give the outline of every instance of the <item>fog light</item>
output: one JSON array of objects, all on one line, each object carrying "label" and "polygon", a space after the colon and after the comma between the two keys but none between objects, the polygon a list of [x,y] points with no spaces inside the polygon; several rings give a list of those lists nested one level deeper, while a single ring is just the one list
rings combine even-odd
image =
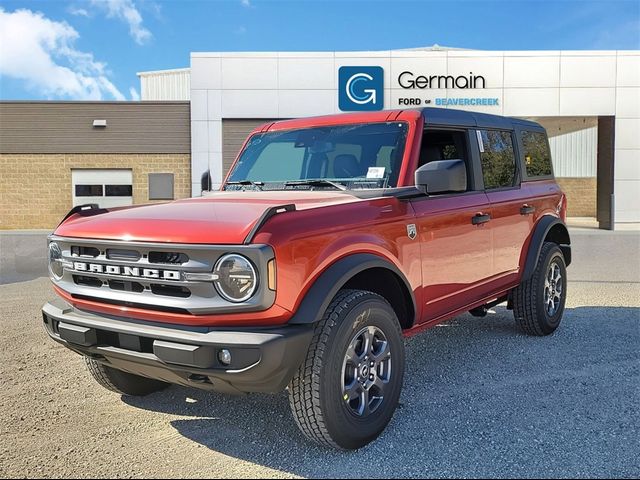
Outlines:
[{"label": "fog light", "polygon": [[218,358],[221,364],[227,366],[231,364],[231,355],[230,351],[226,349],[221,349],[218,354]]}]

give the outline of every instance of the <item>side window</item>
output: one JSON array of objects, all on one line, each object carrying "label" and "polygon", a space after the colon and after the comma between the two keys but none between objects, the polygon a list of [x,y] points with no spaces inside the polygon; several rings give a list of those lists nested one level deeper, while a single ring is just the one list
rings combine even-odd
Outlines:
[{"label": "side window", "polygon": [[485,190],[515,186],[517,174],[515,156],[511,132],[492,130],[478,130],[478,139],[480,151]]},{"label": "side window", "polygon": [[418,167],[434,161],[458,159],[464,161],[467,168],[467,190],[470,189],[471,174],[469,157],[467,153],[469,150],[467,147],[468,140],[467,133],[463,131],[426,129],[423,133]]},{"label": "side window", "polygon": [[546,135],[542,132],[522,131],[522,139],[526,171],[528,177],[539,177],[552,175],[552,162]]}]

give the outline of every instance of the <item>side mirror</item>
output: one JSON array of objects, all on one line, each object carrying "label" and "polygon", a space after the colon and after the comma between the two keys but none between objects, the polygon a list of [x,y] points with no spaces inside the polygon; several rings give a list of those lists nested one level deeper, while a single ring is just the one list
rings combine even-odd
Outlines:
[{"label": "side mirror", "polygon": [[210,173],[210,170],[207,170],[202,174],[201,179],[201,192],[210,191],[212,187],[212,181]]},{"label": "side mirror", "polygon": [[466,167],[464,161],[459,159],[448,160],[432,161],[418,168],[415,173],[415,185],[422,193],[429,194],[463,192],[467,190],[467,176]]}]

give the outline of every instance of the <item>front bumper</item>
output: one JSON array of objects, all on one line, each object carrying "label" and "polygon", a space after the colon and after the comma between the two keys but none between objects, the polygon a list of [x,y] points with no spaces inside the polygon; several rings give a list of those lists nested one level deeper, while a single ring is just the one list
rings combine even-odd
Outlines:
[{"label": "front bumper", "polygon": [[[217,329],[161,325],[118,317],[97,315],[76,309],[60,300],[44,304],[42,311],[45,330],[51,338],[78,353],[92,358],[114,368],[134,374],[178,384],[226,393],[270,392],[275,393],[284,389],[303,360],[313,335],[313,329],[309,326],[290,326],[265,329],[257,328]],[[218,353],[222,348],[231,351],[231,364],[225,367],[218,359]]]}]

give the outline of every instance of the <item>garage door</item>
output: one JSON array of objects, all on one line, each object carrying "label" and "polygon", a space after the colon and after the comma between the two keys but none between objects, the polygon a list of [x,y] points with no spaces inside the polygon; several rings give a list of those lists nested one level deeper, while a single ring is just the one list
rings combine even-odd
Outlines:
[{"label": "garage door", "polygon": [[222,119],[223,167],[223,176],[225,176],[233,163],[238,153],[249,133],[258,126],[275,121],[271,119]]},{"label": "garage door", "polygon": [[133,201],[132,192],[132,171],[129,169],[72,169],[72,190],[73,206],[91,203],[96,203],[103,208],[132,205]]}]

